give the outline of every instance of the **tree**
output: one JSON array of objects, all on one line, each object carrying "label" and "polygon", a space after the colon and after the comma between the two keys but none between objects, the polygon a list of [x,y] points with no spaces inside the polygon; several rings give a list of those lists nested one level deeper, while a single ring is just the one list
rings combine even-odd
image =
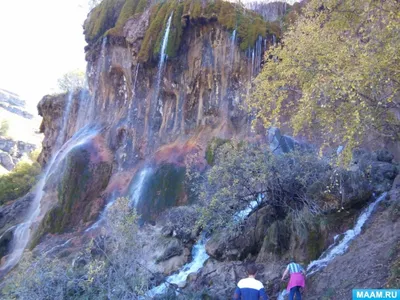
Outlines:
[{"label": "tree", "polygon": [[0,136],[4,136],[3,137],[7,135],[9,128],[9,122],[6,120],[2,120],[0,126]]},{"label": "tree", "polygon": [[278,124],[283,119],[288,119],[296,134],[302,131],[311,134],[321,134],[327,144],[339,143],[347,146],[344,154],[348,161],[353,148],[365,139],[366,135],[372,133],[392,139],[399,139],[400,123],[393,113],[400,109],[400,74],[399,70],[400,56],[400,7],[397,0],[378,1],[370,0],[311,0],[305,7],[292,28],[285,34],[282,44],[272,48],[266,56],[268,61],[255,83],[256,88],[253,97],[249,101],[251,109],[255,109],[259,119],[268,127],[272,124]]},{"label": "tree", "polygon": [[[255,145],[246,143],[228,142],[215,149],[215,163],[206,175],[206,181],[199,184],[203,186],[201,194],[203,205],[201,212],[200,226],[209,230],[224,229],[235,233],[245,215],[251,212],[250,208],[257,206],[271,205],[283,217],[288,214],[296,215],[305,209],[312,215],[317,215],[324,211],[337,207],[339,198],[338,187],[335,183],[337,176],[327,162],[319,159],[315,153],[305,152],[293,152],[282,155],[274,155],[265,144]],[[326,201],[330,197],[334,201]],[[246,214],[240,213],[248,209]]]},{"label": "tree", "polygon": [[58,80],[58,85],[61,90],[65,91],[65,92],[84,87],[86,83],[85,74],[82,70],[77,69],[69,72],[65,74],[59,79]]}]

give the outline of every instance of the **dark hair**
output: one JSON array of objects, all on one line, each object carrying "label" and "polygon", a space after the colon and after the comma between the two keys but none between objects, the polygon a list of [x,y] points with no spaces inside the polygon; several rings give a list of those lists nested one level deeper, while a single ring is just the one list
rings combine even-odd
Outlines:
[{"label": "dark hair", "polygon": [[247,264],[246,270],[249,276],[250,275],[255,275],[257,272],[257,268],[255,264],[249,264],[248,266]]}]

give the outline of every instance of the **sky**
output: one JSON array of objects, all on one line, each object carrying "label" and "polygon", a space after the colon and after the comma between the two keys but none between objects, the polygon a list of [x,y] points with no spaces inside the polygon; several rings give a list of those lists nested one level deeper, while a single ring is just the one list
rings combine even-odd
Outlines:
[{"label": "sky", "polygon": [[34,106],[46,94],[57,92],[57,79],[67,72],[76,69],[86,70],[86,63],[84,57],[84,48],[85,44],[82,26],[88,11],[86,0],[0,0],[0,87],[20,95],[25,100],[29,106]]},{"label": "sky", "polygon": [[86,70],[86,64],[84,57],[84,48],[85,44],[82,25],[87,15],[88,9],[87,0],[0,0],[0,88],[8,90],[21,96],[30,107],[34,107],[44,95],[57,92],[57,79],[67,72],[77,69]]}]

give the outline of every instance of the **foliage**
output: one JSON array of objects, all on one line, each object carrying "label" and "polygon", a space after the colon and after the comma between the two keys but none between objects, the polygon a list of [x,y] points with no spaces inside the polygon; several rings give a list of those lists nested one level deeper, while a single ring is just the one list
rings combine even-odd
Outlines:
[{"label": "foliage", "polygon": [[213,165],[214,163],[215,156],[215,152],[219,147],[228,142],[230,141],[226,139],[217,138],[215,137],[208,143],[205,155],[206,156],[206,160],[209,165]]},{"label": "foliage", "polygon": [[106,235],[92,240],[83,251],[75,254],[71,263],[66,259],[61,260],[44,254],[38,257],[34,257],[30,254],[26,255],[16,270],[7,281],[2,291],[2,299],[136,299],[147,291],[147,285],[149,274],[147,270],[139,263],[142,251],[140,246],[143,242],[138,234],[137,215],[129,206],[129,200],[125,198],[118,198],[110,209],[107,222],[108,227]]},{"label": "foliage", "polygon": [[104,0],[91,11],[87,19],[84,24],[84,32],[86,41],[90,43],[95,42],[105,34],[107,30],[111,29],[115,26],[125,0]]},{"label": "foliage", "polygon": [[85,72],[77,69],[66,73],[60,78],[58,80],[58,85],[61,90],[65,91],[65,92],[74,90],[78,88],[83,88],[85,85]]},{"label": "foliage", "polygon": [[334,176],[332,168],[325,162],[318,159],[314,153],[293,152],[278,156],[269,151],[266,145],[252,145],[244,142],[237,144],[233,142],[221,145],[216,151],[214,164],[207,174],[207,180],[201,192],[201,198],[205,205],[201,212],[200,226],[215,229],[228,227],[234,230],[240,223],[240,219],[244,217],[240,212],[247,208],[253,207],[256,200],[258,206],[269,205],[273,206],[282,218],[287,214],[297,215],[305,208],[311,215],[316,215],[339,204],[335,201],[329,202],[324,201],[329,194],[338,199],[338,190],[336,186],[332,187],[330,191],[326,190],[331,186]]},{"label": "foliage", "polygon": [[36,183],[41,170],[40,166],[35,160],[34,162],[28,161],[20,161],[15,167],[12,171],[7,174],[0,176],[0,205],[5,203],[16,199],[26,194],[33,186]]},{"label": "foliage", "polygon": [[302,9],[302,14],[291,29],[285,34],[282,45],[272,48],[268,55],[269,59],[256,81],[256,89],[250,102],[250,108],[256,110],[258,118],[268,127],[272,124],[279,124],[281,118],[288,117],[295,134],[304,131],[316,134],[320,132],[327,144],[337,143],[346,144],[345,152],[346,162],[350,159],[352,149],[370,133],[378,133],[388,138],[399,139],[399,122],[392,113],[400,108],[399,96],[400,82],[400,74],[397,67],[400,62],[400,26],[400,7],[395,0],[377,2],[372,0],[341,1],[331,0],[327,1],[312,0]]},{"label": "foliage", "polygon": [[[253,47],[258,37],[261,36],[265,37],[267,33],[274,33],[279,36],[279,32],[275,32],[276,28],[263,20],[260,15],[245,9],[242,5],[218,0],[203,5],[201,1],[197,0],[186,0],[178,4],[174,1],[158,4],[157,8],[152,10],[152,20],[145,36],[139,56],[140,60],[146,61],[153,57],[158,57],[160,49],[160,42],[164,34],[168,17],[173,13],[173,21],[170,32],[170,36],[167,48],[167,54],[170,58],[176,56],[181,43],[181,38],[186,22],[197,23],[202,23],[213,20],[217,20],[224,28],[230,31],[237,29],[237,34],[241,51]],[[188,19],[184,22],[181,20],[184,15]],[[152,56],[150,50],[153,49]]]},{"label": "foliage", "polygon": [[[160,45],[166,29],[167,20],[172,13],[173,17],[166,53],[170,57],[175,57],[181,45],[181,39],[184,29],[189,21],[194,24],[199,23],[205,24],[210,21],[217,21],[226,29],[230,31],[236,29],[240,47],[243,51],[253,47],[258,37],[261,36],[266,37],[267,32],[280,36],[280,28],[275,24],[266,22],[258,14],[246,9],[239,3],[233,3],[220,0],[213,1],[204,5],[202,1],[196,0],[187,0],[183,1],[169,0],[170,1],[160,2],[151,7],[150,16],[150,23],[145,35],[139,54],[139,58],[142,63],[152,59],[157,60],[160,53]],[[136,14],[143,12],[147,5],[147,0],[104,0],[96,7],[92,11],[84,25],[86,40],[91,43],[95,42],[106,34],[119,35],[124,25],[128,19]]]},{"label": "foliage", "polygon": [[9,128],[9,122],[6,120],[2,120],[0,124],[0,136],[4,137],[5,136],[7,135]]}]

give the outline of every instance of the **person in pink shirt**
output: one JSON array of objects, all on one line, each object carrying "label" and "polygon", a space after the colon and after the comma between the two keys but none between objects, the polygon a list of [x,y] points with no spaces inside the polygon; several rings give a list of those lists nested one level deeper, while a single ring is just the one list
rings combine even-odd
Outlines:
[{"label": "person in pink shirt", "polygon": [[291,261],[286,268],[284,272],[282,277],[282,281],[283,281],[289,272],[290,276],[290,279],[287,288],[288,293],[289,291],[289,300],[293,300],[295,295],[296,295],[296,300],[301,300],[301,289],[305,289],[305,272],[303,268],[293,260],[291,260]]}]

